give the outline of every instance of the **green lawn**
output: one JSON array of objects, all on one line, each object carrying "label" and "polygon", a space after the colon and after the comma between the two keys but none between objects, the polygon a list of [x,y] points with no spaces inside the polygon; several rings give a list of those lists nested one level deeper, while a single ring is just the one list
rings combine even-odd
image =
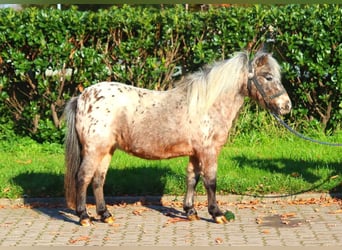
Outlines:
[{"label": "green lawn", "polygon": [[[233,141],[227,143],[220,155],[217,181],[218,185],[218,193],[225,194],[233,193],[238,194],[260,195],[276,193],[281,194],[292,194],[304,192],[342,192],[342,147],[333,147],[320,145],[305,141],[286,133],[278,134],[271,130],[266,134],[253,131],[235,137]],[[63,197],[63,181],[64,163],[63,146],[56,144],[39,144],[27,139],[14,139],[10,141],[0,141],[0,197],[14,198],[21,197]],[[116,151],[108,172],[105,190],[105,196],[124,195],[159,195],[164,194],[183,195],[185,190],[185,171],[187,163],[187,158],[177,158],[169,160],[147,161]],[[342,141],[342,137],[340,133],[332,138],[319,138],[324,140],[337,141]],[[205,193],[203,185],[198,185],[197,191],[200,195]]]}]

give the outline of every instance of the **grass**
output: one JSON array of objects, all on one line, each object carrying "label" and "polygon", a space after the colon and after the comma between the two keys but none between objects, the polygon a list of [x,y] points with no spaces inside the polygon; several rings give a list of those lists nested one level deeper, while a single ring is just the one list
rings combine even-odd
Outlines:
[{"label": "grass", "polygon": [[[305,141],[297,138],[273,124],[261,131],[255,129],[248,131],[235,130],[233,138],[229,141],[220,154],[217,184],[217,192],[221,194],[230,194],[228,193],[251,195],[280,194],[295,194],[305,192],[342,192],[342,148],[320,145]],[[63,196],[64,161],[63,146],[58,144],[39,144],[27,138],[15,139],[0,142],[0,197],[5,198],[32,197],[59,197]],[[107,175],[105,190],[105,196],[124,195],[158,195],[167,194],[183,196],[185,190],[185,171],[187,163],[187,157],[165,160],[149,161],[130,156],[122,152],[116,151]],[[322,140],[336,141],[342,142],[342,133],[337,133],[332,137],[326,137],[319,135]],[[197,188],[197,194],[205,194],[205,189],[201,183]]]}]

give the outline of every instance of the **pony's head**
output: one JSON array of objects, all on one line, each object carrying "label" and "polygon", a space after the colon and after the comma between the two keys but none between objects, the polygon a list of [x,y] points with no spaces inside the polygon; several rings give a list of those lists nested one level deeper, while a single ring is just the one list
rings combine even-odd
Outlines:
[{"label": "pony's head", "polygon": [[251,98],[255,100],[262,106],[269,109],[273,112],[277,114],[283,115],[289,113],[291,110],[291,101],[286,91],[281,82],[281,78],[280,67],[276,60],[268,53],[259,52],[252,61],[249,62],[248,78],[248,82],[247,86],[248,90],[248,94]]}]

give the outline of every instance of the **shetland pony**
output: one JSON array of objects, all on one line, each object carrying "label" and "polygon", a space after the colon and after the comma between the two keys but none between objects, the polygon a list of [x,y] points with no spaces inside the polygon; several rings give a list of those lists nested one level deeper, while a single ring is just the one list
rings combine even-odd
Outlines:
[{"label": "shetland pony", "polygon": [[194,191],[201,175],[207,192],[208,206],[208,211],[216,223],[227,223],[226,218],[216,203],[216,184],[217,162],[220,151],[227,139],[230,128],[244,102],[244,98],[248,96],[263,106],[278,114],[287,114],[291,109],[291,102],[281,82],[280,66],[270,54],[261,52],[257,53],[253,59],[249,60],[248,54],[244,52],[238,52],[230,59],[218,62],[195,73],[189,75],[177,83],[175,88],[164,91],[156,91],[139,88],[115,82],[101,82],[87,88],[77,97],[72,98],[68,103],[65,109],[67,126],[65,159],[66,163],[65,185],[66,199],[68,207],[75,208],[80,220],[80,224],[86,226],[90,224],[90,218],[86,209],[86,192],[88,186],[91,182],[96,203],[96,210],[103,222],[109,223],[113,221],[113,217],[106,207],[103,190],[106,175],[113,153],[118,149],[145,159],[163,159],[184,156],[189,156],[189,162],[187,168],[187,189],[183,205],[187,217],[191,220],[198,219],[197,213],[194,207]]}]

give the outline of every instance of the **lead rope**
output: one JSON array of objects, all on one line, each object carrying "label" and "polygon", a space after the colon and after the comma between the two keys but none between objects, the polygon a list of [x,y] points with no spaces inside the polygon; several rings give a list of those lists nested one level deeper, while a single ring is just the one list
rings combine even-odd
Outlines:
[{"label": "lead rope", "polygon": [[321,141],[305,136],[302,134],[298,132],[293,129],[284,121],[277,115],[272,112],[270,112],[275,119],[292,133],[297,136],[305,140],[307,140],[316,143],[324,145],[333,146],[342,146],[342,144],[340,143],[333,143]]},{"label": "lead rope", "polygon": [[[247,88],[250,96],[251,92],[251,87],[252,81],[263,98],[267,109],[269,109],[269,107],[268,100],[279,96],[285,93],[286,91],[281,92],[271,97],[272,98],[268,97],[267,96],[259,83],[255,75],[254,74],[252,64],[250,60],[249,64],[249,68],[248,77]],[[270,112],[275,119],[292,133],[300,138],[316,143],[324,145],[333,146],[342,146],[342,144],[340,143],[333,143],[316,140],[306,136],[298,132],[293,129],[287,124],[277,115],[274,113],[270,111]]]}]

